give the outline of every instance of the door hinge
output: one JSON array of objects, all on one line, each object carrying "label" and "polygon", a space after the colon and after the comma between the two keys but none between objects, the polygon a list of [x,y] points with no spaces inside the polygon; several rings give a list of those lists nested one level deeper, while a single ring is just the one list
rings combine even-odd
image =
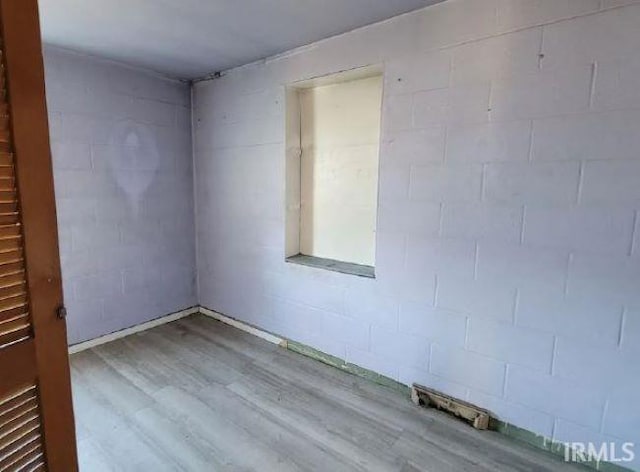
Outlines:
[{"label": "door hinge", "polygon": [[59,319],[65,319],[67,316],[67,310],[65,306],[63,305],[62,305],[57,308],[56,314]]}]

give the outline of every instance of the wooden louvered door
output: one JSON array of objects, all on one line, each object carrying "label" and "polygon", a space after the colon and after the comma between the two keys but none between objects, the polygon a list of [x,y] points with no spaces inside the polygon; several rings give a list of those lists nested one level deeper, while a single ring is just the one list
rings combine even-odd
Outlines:
[{"label": "wooden louvered door", "polygon": [[77,465],[65,322],[61,316],[62,296],[54,195],[44,88],[44,77],[38,17],[37,0],[0,0],[0,427],[0,471],[23,472],[31,471],[72,472],[77,470]]}]

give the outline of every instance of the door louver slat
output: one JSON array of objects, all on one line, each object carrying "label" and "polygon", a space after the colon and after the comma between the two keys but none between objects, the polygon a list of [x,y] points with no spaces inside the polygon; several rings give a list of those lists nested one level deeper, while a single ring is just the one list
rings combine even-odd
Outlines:
[{"label": "door louver slat", "polygon": [[[5,86],[5,73],[4,66],[0,66],[0,83],[2,87],[0,91],[0,352],[29,340],[33,337],[33,329],[29,309],[27,284],[22,240],[23,236],[17,190],[9,109]],[[19,387],[0,400],[0,472],[25,472],[45,469],[45,460],[41,422],[41,415],[37,385]]]},{"label": "door louver slat", "polygon": [[40,31],[37,0],[0,0],[0,472],[28,472],[45,471],[78,472],[70,385],[65,322],[55,315],[63,302],[56,226],[54,190],[49,141]]},{"label": "door louver slat", "polygon": [[32,386],[0,401],[0,470],[4,472],[15,471],[24,471],[43,462],[43,456],[39,407],[36,388]]},{"label": "door louver slat", "polygon": [[[13,163],[13,153],[0,152],[0,286],[0,349],[13,345],[21,341],[29,339],[32,335],[32,329],[30,317],[28,313],[28,297],[26,289],[23,249],[21,243],[22,237],[19,210],[15,185],[15,169]],[[4,105],[0,109],[4,114],[0,116],[0,145],[5,144],[11,148],[10,124],[6,102],[6,92],[0,96]],[[2,74],[4,78],[4,69],[0,67]]]}]

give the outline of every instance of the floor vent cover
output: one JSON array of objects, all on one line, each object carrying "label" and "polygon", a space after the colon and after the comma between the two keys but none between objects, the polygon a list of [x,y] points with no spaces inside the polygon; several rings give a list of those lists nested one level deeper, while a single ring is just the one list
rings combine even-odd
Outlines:
[{"label": "floor vent cover", "polygon": [[447,412],[466,421],[475,428],[481,430],[488,429],[490,416],[489,412],[462,400],[459,400],[437,391],[414,383],[411,389],[411,399],[417,405],[422,405],[426,407],[433,407]]}]

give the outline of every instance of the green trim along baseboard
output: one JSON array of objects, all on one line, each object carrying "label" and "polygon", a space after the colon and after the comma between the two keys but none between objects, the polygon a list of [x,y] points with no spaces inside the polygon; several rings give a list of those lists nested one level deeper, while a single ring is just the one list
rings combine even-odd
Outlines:
[{"label": "green trim along baseboard", "polygon": [[[354,364],[349,363],[345,360],[328,354],[306,345],[295,341],[287,340],[283,347],[323,363],[384,386],[406,395],[410,395],[410,387],[393,379]],[[563,443],[554,441],[546,437],[492,417],[490,423],[490,429],[506,436],[512,439],[560,457],[565,457],[565,450],[567,446]],[[609,462],[601,462],[591,461],[579,463],[586,468],[604,472],[631,472],[631,470]]]},{"label": "green trim along baseboard", "polygon": [[354,364],[349,363],[342,359],[323,352],[301,343],[289,340],[286,343],[286,348],[293,351],[352,374],[366,379],[397,391],[404,394],[409,395],[410,391],[410,387],[385,376],[359,366]]},{"label": "green trim along baseboard", "polygon": [[[287,339],[275,333],[271,333],[255,326],[201,306],[199,311],[203,314],[228,324],[287,349],[349,373],[394,390],[403,395],[410,396],[410,386],[404,384],[393,379],[357,365],[350,363],[343,359],[326,353],[302,343]],[[568,446],[564,443],[558,442],[546,437],[492,417],[489,429],[499,433],[511,439],[528,445],[535,448],[560,457],[565,457],[565,451]],[[596,470],[602,472],[633,472],[632,470],[610,462],[598,461],[571,463],[574,465],[581,465],[587,470]]]}]

